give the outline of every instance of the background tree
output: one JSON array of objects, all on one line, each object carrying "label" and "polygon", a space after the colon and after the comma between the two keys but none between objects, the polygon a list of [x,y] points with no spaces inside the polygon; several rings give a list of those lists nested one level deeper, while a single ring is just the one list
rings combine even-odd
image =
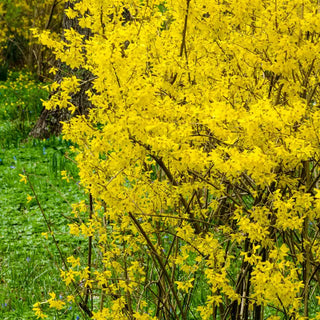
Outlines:
[{"label": "background tree", "polygon": [[0,36],[2,47],[0,58],[8,67],[20,68],[25,67],[32,71],[36,72],[41,81],[47,74],[48,68],[53,61],[47,49],[35,42],[32,33],[33,28],[40,30],[49,30],[54,33],[59,33],[61,30],[61,25],[63,9],[61,1],[55,0],[50,0],[30,1],[26,0],[22,1],[13,0],[13,1],[4,0],[1,5],[2,9],[0,13],[2,24],[2,30]]},{"label": "background tree", "polygon": [[[65,75],[75,74],[85,82],[82,84],[80,91],[73,95],[72,99],[72,103],[78,107],[77,110],[76,115],[87,115],[90,104],[87,98],[86,92],[91,86],[90,78],[92,78],[91,73],[81,68],[72,68],[64,62],[58,60],[53,71],[55,74],[55,82],[59,84]],[[68,109],[57,107],[51,110],[43,109],[37,122],[30,133],[30,135],[36,138],[47,138],[53,135],[57,135],[61,134],[62,126],[62,122],[71,119],[71,114]],[[70,50],[67,44],[69,40],[64,37],[65,30],[72,30],[84,36],[87,40],[89,36],[89,29],[80,27],[78,19],[74,17],[64,14],[63,17],[62,26],[64,31],[62,34],[62,40],[64,43],[64,50]],[[65,1],[65,12],[73,9],[75,1]]]}]

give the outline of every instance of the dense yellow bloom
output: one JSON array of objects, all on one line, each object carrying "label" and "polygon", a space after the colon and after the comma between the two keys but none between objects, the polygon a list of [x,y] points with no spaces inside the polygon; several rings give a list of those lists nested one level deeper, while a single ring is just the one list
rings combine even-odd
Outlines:
[{"label": "dense yellow bloom", "polygon": [[[303,316],[309,315],[309,288],[318,277],[315,261],[319,261],[318,220],[320,216],[319,185],[320,167],[320,110],[319,6],[316,0],[260,1],[256,0],[224,1],[185,0],[173,1],[111,1],[83,0],[75,3],[73,9],[66,12],[69,17],[78,17],[80,25],[91,30],[90,38],[86,39],[71,28],[66,33],[67,44],[56,40],[47,32],[39,34],[39,39],[54,51],[58,59],[74,68],[85,69],[92,73],[92,88],[86,93],[93,105],[87,116],[74,117],[64,125],[64,137],[73,141],[82,185],[92,195],[94,211],[81,202],[74,206],[73,213],[78,222],[70,225],[70,233],[88,238],[96,243],[98,252],[94,273],[81,266],[83,271],[62,271],[62,277],[67,284],[79,276],[87,286],[108,296],[94,311],[94,319],[127,319],[127,315],[141,319],[162,315],[166,318],[189,318],[192,307],[203,320],[218,315],[226,319],[231,311],[239,318],[260,314],[264,307],[279,310],[287,317],[295,317],[303,308]],[[66,76],[61,83],[52,85],[56,93],[46,104],[47,108],[62,107],[74,112],[76,108],[71,102],[71,97],[85,82],[78,76]],[[68,258],[75,268],[79,262]],[[194,298],[197,294],[204,297],[201,301]],[[188,298],[195,300],[187,306]]]}]

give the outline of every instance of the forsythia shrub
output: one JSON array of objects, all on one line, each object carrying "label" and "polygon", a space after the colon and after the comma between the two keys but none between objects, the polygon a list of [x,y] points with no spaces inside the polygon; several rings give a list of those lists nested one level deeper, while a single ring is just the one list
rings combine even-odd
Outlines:
[{"label": "forsythia shrub", "polygon": [[[319,187],[320,137],[319,53],[320,49],[320,3],[314,0],[231,0],[227,1],[181,0],[79,0],[66,13],[69,18],[77,17],[80,26],[92,30],[88,40],[72,29],[65,31],[66,43],[53,40],[48,32],[37,35],[42,42],[53,50],[57,58],[74,68],[87,69],[92,73],[93,88],[87,93],[94,106],[87,117],[79,116],[64,124],[64,136],[74,142],[82,184],[91,196],[90,206],[83,202],[74,205],[75,223],[70,225],[70,232],[76,236],[89,238],[89,263],[78,257],[68,257],[68,266],[61,270],[62,279],[79,294],[76,300],[85,314],[95,319],[267,319],[295,319],[320,318],[317,314],[320,277],[320,191]],[[58,92],[46,104],[47,108],[62,107],[75,111],[70,98],[83,84],[74,74],[53,87]],[[35,309],[41,316],[39,303]]]}]

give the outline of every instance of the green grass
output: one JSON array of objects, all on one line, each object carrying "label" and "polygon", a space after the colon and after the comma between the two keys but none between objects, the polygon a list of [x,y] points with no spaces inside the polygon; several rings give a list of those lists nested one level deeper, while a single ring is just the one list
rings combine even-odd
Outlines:
[{"label": "green grass", "polygon": [[[21,75],[17,73],[10,73],[8,81],[0,83],[0,212],[0,319],[36,319],[32,309],[34,303],[44,301],[49,298],[48,293],[53,291],[57,294],[61,293],[66,294],[66,289],[60,278],[59,270],[62,266],[61,259],[50,235],[47,240],[43,233],[48,231],[47,227],[36,200],[29,185],[21,182],[19,174],[24,172],[28,175],[51,227],[54,231],[64,257],[77,253],[81,245],[80,241],[70,237],[68,224],[71,211],[70,204],[86,198],[77,182],[78,177],[76,165],[64,157],[69,145],[67,141],[54,137],[47,140],[36,140],[28,138],[28,134],[42,108],[41,100],[48,96],[47,91],[43,89],[41,84],[36,83],[30,74]],[[79,311],[74,309],[71,305],[61,312],[55,311],[49,315],[49,319],[76,319],[81,316]],[[61,179],[60,170],[66,170],[73,178],[69,183]],[[31,201],[27,200],[28,195],[34,196]]]},{"label": "green grass", "polygon": [[0,147],[10,148],[13,145],[18,146],[20,142],[27,138],[29,132],[41,111],[42,107],[42,100],[47,99],[48,95],[48,85],[44,85],[36,82],[30,73],[9,72],[9,76],[7,81],[0,81]]}]

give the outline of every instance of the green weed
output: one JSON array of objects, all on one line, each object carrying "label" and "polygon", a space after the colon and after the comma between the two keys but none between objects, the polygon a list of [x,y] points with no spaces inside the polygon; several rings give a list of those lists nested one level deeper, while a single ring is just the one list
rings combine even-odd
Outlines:
[{"label": "green weed", "polygon": [[27,138],[28,134],[38,117],[42,108],[42,100],[47,99],[48,95],[47,85],[35,81],[31,73],[26,73],[8,72],[8,80],[0,82],[0,146],[8,148],[12,145],[16,147],[18,146],[20,142]]}]

